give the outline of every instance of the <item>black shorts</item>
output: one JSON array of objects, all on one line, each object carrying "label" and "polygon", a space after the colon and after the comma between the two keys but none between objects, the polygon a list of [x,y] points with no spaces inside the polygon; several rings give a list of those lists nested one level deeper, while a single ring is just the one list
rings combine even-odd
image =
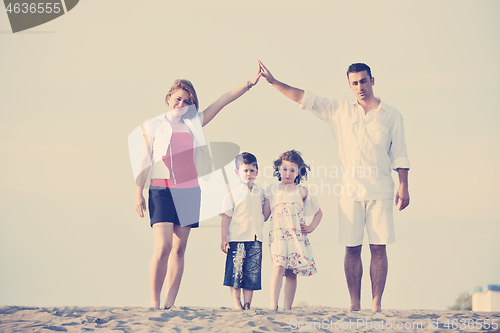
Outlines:
[{"label": "black shorts", "polygon": [[199,187],[183,189],[163,187],[156,187],[154,186],[149,188],[149,198],[148,203],[149,207],[150,223],[151,227],[156,223],[160,223],[165,222],[174,223],[174,225],[189,226],[196,229],[199,225],[201,197],[201,190]]}]

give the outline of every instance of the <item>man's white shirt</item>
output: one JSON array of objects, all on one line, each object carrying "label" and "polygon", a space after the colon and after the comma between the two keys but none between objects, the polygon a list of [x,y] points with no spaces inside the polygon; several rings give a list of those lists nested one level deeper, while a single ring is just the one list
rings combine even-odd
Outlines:
[{"label": "man's white shirt", "polygon": [[366,115],[363,109],[356,100],[349,100],[345,98],[333,99],[319,97],[310,92],[305,91],[300,107],[310,111],[315,115],[329,124],[337,141],[338,153],[342,166],[340,175],[343,176],[343,195],[347,195],[358,201],[386,199],[391,199],[394,195],[394,183],[390,172],[399,168],[410,169],[410,164],[407,155],[402,114],[398,110],[381,101],[377,109],[369,111]]}]

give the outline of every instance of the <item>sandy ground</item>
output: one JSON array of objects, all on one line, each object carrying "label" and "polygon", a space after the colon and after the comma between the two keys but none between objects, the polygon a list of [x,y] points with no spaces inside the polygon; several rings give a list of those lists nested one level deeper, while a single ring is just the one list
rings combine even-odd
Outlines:
[{"label": "sandy ground", "polygon": [[319,306],[305,306],[297,307],[288,312],[269,312],[265,309],[252,309],[240,312],[227,308],[178,307],[168,310],[134,307],[64,307],[46,308],[36,307],[2,306],[0,310],[0,332],[87,332],[91,331],[108,332],[276,332],[330,332],[353,331],[370,332],[378,331],[417,332],[491,332],[500,331],[500,312],[493,313],[464,311],[400,310],[384,310],[376,315],[369,310],[348,313],[346,310]]}]

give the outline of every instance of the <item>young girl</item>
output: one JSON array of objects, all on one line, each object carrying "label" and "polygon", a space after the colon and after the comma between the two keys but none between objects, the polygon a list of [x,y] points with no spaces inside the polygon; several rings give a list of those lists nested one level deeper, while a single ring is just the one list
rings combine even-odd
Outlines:
[{"label": "young girl", "polygon": [[173,306],[179,289],[184,267],[184,255],[190,230],[198,226],[200,210],[201,192],[197,178],[211,172],[211,160],[207,155],[206,142],[202,128],[212,120],[223,107],[237,99],[257,83],[261,75],[260,68],[253,79],[223,95],[202,112],[198,112],[198,99],[193,85],[188,80],[176,80],[165,99],[168,108],[167,112],[144,123],[141,127],[143,146],[141,158],[136,162],[131,156],[136,180],[135,209],[142,218],[147,207],[143,192],[148,175],[152,178],[149,187],[149,212],[154,239],[154,248],[150,263],[150,281],[151,307],[159,308],[161,291],[165,281],[166,289],[166,299],[163,307],[168,309]]},{"label": "young girl", "polygon": [[[264,206],[264,213],[266,220],[270,215],[270,251],[272,256],[273,268],[270,284],[270,309],[276,311],[278,307],[279,294],[281,289],[283,276],[286,277],[284,292],[284,311],[291,310],[297,284],[297,275],[310,276],[317,272],[307,234],[313,232],[322,218],[322,212],[318,205],[316,198],[310,193],[307,188],[299,185],[302,180],[306,179],[309,166],[305,164],[299,152],[293,150],[283,153],[274,163],[274,174],[281,183],[270,185],[266,190],[266,200]],[[314,215],[311,225],[305,225],[304,215]]]}]

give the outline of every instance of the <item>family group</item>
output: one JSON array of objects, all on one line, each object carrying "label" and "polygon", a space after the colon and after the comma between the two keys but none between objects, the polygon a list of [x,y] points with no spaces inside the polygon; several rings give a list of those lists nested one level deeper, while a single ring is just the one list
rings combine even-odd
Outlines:
[{"label": "family group", "polygon": [[[199,227],[201,196],[199,178],[210,174],[212,165],[202,127],[208,124],[227,105],[242,96],[263,77],[280,92],[330,125],[335,138],[340,160],[343,166],[354,166],[368,170],[376,166],[377,174],[361,177],[354,173],[344,175],[343,182],[359,186],[364,190],[343,193],[339,199],[339,243],[346,247],[344,266],[351,304],[349,311],[361,310],[360,295],[362,272],[361,252],[365,228],[371,253],[370,274],[372,286],[372,311],[380,313],[382,296],[385,286],[388,267],[386,245],[395,242],[393,206],[398,204],[401,211],[409,205],[408,172],[410,165],[407,155],[402,115],[398,111],[373,95],[374,82],[369,65],[354,62],[347,70],[348,83],[355,96],[354,100],[324,98],[281,82],[259,61],[258,70],[254,77],[239,87],[223,95],[201,113],[194,86],[188,80],[176,80],[165,99],[169,111],[142,124],[142,153],[137,166],[133,165],[136,182],[135,209],[142,218],[147,209],[144,190],[149,177],[148,208],[154,239],[154,249],[150,264],[150,280],[151,306],[157,308],[161,306],[160,294],[164,284],[166,289],[165,309],[172,308],[179,290],[184,267],[184,256],[190,229]],[[240,182],[239,186],[231,189],[224,199],[221,211],[221,249],[227,256],[224,280],[224,285],[229,286],[236,310],[250,309],[253,291],[261,289],[261,274],[263,223],[269,220],[269,242],[273,265],[270,287],[270,311],[278,311],[278,300],[284,276],[284,310],[291,310],[297,286],[297,275],[310,276],[317,272],[308,235],[316,229],[323,215],[316,198],[302,183],[307,177],[308,166],[298,151],[290,150],[281,154],[274,162],[274,174],[280,182],[262,189],[254,184],[258,171],[257,157],[247,151],[235,157],[235,170]],[[391,171],[398,172],[399,184],[395,194]],[[312,221],[307,225],[305,218],[312,215]]]}]

